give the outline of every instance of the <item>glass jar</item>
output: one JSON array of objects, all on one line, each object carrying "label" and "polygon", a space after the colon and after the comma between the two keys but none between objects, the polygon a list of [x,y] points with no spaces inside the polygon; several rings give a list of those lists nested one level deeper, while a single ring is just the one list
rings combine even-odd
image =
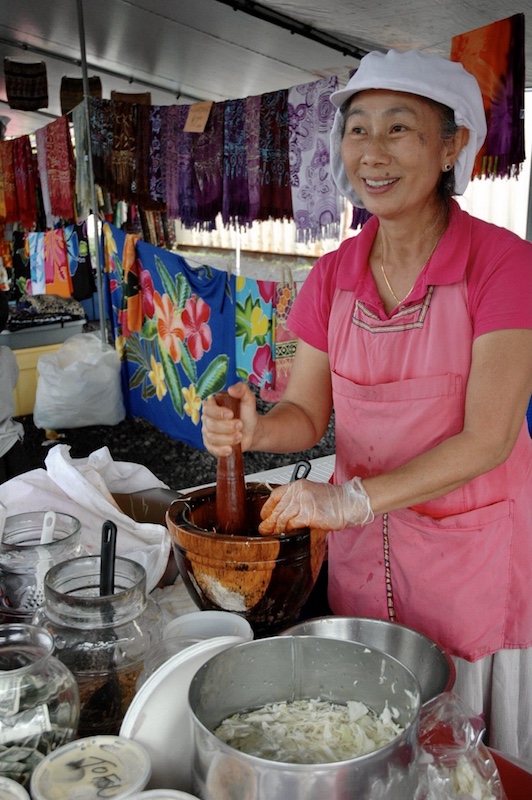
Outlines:
[{"label": "glass jar", "polygon": [[117,557],[115,564],[115,590],[112,595],[100,596],[100,556],[86,556],[56,565],[49,570],[45,577],[43,606],[35,613],[34,622],[48,629],[55,639],[55,654],[74,673],[80,693],[80,717],[78,733],[81,738],[101,734],[117,735],[125,713],[135,693],[137,680],[143,668],[145,656],[162,637],[161,615],[157,605],[146,592],[146,573],[141,565],[129,559]]},{"label": "glass jar", "polygon": [[81,543],[81,525],[78,519],[67,514],[57,512],[52,541],[46,544],[39,544],[46,511],[23,513],[7,517],[0,547],[0,622],[5,623],[15,622],[31,623],[34,613],[41,605],[44,599],[43,583],[45,574],[52,565],[81,556],[87,552]]},{"label": "glass jar", "polygon": [[1,624],[0,629],[0,774],[17,782],[23,786],[28,786],[33,769],[50,752],[60,746],[73,740],[76,734],[79,715],[79,695],[76,681],[70,670],[53,655],[54,645],[53,637],[45,629],[25,624]]}]

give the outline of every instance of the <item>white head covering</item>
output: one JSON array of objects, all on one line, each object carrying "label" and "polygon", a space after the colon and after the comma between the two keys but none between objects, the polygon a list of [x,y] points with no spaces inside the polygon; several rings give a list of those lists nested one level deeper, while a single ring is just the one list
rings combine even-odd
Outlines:
[{"label": "white head covering", "polygon": [[339,191],[355,206],[363,208],[364,205],[348,180],[340,153],[343,123],[340,107],[348,98],[361,91],[371,89],[384,89],[410,93],[434,100],[447,106],[453,110],[456,124],[470,130],[469,142],[462,148],[454,165],[456,194],[463,194],[471,177],[475,159],[486,137],[487,127],[481,90],[475,77],[464,68],[462,64],[448,59],[414,50],[403,52],[391,50],[385,54],[374,50],[363,57],[357,70],[344,89],[338,90],[331,95],[331,101],[338,108],[331,133],[331,152],[332,174]]}]

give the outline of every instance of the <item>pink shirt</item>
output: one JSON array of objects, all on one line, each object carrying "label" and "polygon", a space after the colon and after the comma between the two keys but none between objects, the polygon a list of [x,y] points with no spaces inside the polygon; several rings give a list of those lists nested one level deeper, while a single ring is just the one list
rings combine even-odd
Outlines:
[{"label": "pink shirt", "polygon": [[[532,327],[532,246],[510,233],[473,219],[454,203],[449,226],[427,269],[422,273],[406,304],[386,315],[366,260],[379,222],[370,219],[359,236],[343,244],[336,253],[320,259],[299,296],[289,324],[296,334],[329,354],[336,429],[336,461],[334,482],[340,483],[356,475],[362,478],[391,470],[462,430],[473,339],[483,333],[503,327]],[[502,648],[532,646],[532,507],[529,488],[532,481],[532,443],[524,420],[515,448],[505,463],[448,494],[420,505],[378,516],[373,523],[329,534],[329,602],[335,614],[386,618],[392,607],[398,621],[425,633],[457,656],[474,660]]]},{"label": "pink shirt", "polygon": [[[521,239],[510,231],[472,217],[453,200],[451,210],[450,223],[428,267],[419,276],[415,289],[408,299],[408,304],[416,303],[425,293],[428,285],[442,285],[454,283],[466,276],[468,291],[468,306],[474,329],[474,337],[491,331],[512,328],[532,328],[532,244]],[[368,264],[368,256],[378,229],[378,220],[373,216],[357,236],[343,242],[337,250],[319,258],[300,291],[289,318],[290,329],[306,342],[320,350],[327,351],[328,323],[332,298],[336,288],[351,290],[383,319],[386,315]]]}]

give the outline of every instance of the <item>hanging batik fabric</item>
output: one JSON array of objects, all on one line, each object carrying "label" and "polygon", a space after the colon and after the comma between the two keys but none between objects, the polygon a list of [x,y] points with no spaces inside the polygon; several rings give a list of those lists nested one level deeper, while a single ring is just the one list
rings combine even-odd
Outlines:
[{"label": "hanging batik fabric", "polygon": [[114,108],[113,133],[113,145],[111,157],[112,184],[111,191],[117,198],[130,202],[134,201],[133,184],[135,176],[136,115],[137,105],[125,102],[111,101]]},{"label": "hanging batik fabric", "polygon": [[[84,96],[84,83],[82,78],[74,78],[63,75],[60,88],[60,95],[61,115],[67,115],[74,107],[83,102]],[[89,76],[88,83],[89,95],[100,99],[102,96],[102,86],[100,76]]]},{"label": "hanging batik fabric", "polygon": [[44,259],[46,290],[46,294],[53,294],[62,297],[71,297],[73,288],[69,270],[66,244],[62,227],[44,233]]},{"label": "hanging batik fabric", "polygon": [[136,245],[142,301],[143,326],[141,331],[133,333],[123,326],[122,297],[125,235],[123,231],[106,224],[103,229],[106,248],[106,270],[110,281],[112,322],[117,348],[121,351],[126,402],[131,416],[146,419],[173,438],[200,449],[204,449],[201,433],[201,410],[203,399],[237,381],[235,363],[235,278],[223,271],[208,267],[192,268],[178,255],[140,241]]},{"label": "hanging batik fabric", "polygon": [[92,202],[89,172],[89,144],[87,128],[87,119],[85,105],[81,103],[72,110],[72,120],[74,132],[76,173],[75,188],[76,218],[78,222],[85,220],[90,214]]},{"label": "hanging batik fabric", "polygon": [[36,223],[38,215],[37,195],[38,185],[38,169],[36,157],[32,150],[29,136],[25,135],[13,139],[13,158],[19,219],[23,227],[30,228]]},{"label": "hanging batik fabric", "polygon": [[273,309],[273,377],[271,386],[266,385],[261,388],[260,395],[262,399],[268,402],[278,402],[288,385],[297,347],[297,337],[288,326],[288,317],[297,295],[297,288],[290,269],[282,267],[282,279],[276,285]]},{"label": "hanging batik fabric", "polygon": [[64,232],[69,270],[72,284],[72,296],[79,301],[88,300],[96,291],[96,285],[92,267],[87,230],[87,222],[79,224],[66,226]]},{"label": "hanging batik fabric", "polygon": [[90,97],[89,104],[93,169],[95,182],[101,186],[110,189],[112,183],[111,166],[113,143],[114,115],[114,104],[109,100]]},{"label": "hanging batik fabric", "polygon": [[31,286],[31,295],[45,294],[46,290],[45,278],[44,251],[44,238],[45,234],[42,232],[30,232],[28,235],[28,243],[30,264]]},{"label": "hanging batik fabric", "polygon": [[12,288],[14,299],[17,301],[31,292],[31,277],[28,238],[26,233],[22,231],[16,230],[13,233],[12,256],[13,274],[14,278]]},{"label": "hanging batik fabric", "polygon": [[41,190],[41,194],[45,218],[45,227],[52,228],[54,223],[51,205],[46,162],[46,128],[40,128],[35,133],[37,156],[37,161],[39,173]]},{"label": "hanging batik fabric", "polygon": [[486,139],[475,161],[473,177],[513,177],[518,175],[525,159],[524,110],[525,69],[524,14],[518,14],[452,38],[451,60],[459,62],[477,78],[482,92],[488,128]]},{"label": "hanging batik fabric", "polygon": [[197,219],[197,209],[196,178],[193,161],[193,134],[184,130],[190,106],[179,105],[179,128],[181,132],[178,141],[178,177],[177,175],[179,217],[184,227],[190,229],[195,227]]},{"label": "hanging batik fabric", "polygon": [[13,140],[8,140],[4,141],[0,141],[0,168],[3,178],[3,192],[5,212],[5,223],[14,223],[19,221],[19,213],[15,178],[14,149]]},{"label": "hanging batik fabric", "polygon": [[46,63],[42,61],[34,63],[18,62],[5,57],[4,66],[5,86],[8,104],[13,109],[28,111],[33,111],[48,107],[48,92]]},{"label": "hanging batik fabric", "polygon": [[74,195],[75,163],[67,116],[62,116],[45,127],[46,168],[48,179],[48,187],[52,214],[67,220],[74,218]]},{"label": "hanging batik fabric", "polygon": [[165,198],[165,188],[163,185],[163,175],[164,169],[162,152],[163,153],[162,131],[163,127],[162,122],[162,106],[150,106],[150,123],[151,127],[150,148],[150,194],[152,199],[157,202],[163,203]]},{"label": "hanging batik fabric", "polygon": [[245,116],[245,99],[227,100],[224,110],[223,199],[222,217],[224,225],[235,224],[248,224],[250,207],[249,198]]},{"label": "hanging batik fabric", "polygon": [[167,113],[166,128],[167,137],[166,142],[166,169],[165,173],[166,191],[166,207],[168,218],[173,219],[177,219],[179,215],[178,174],[178,167],[179,153],[178,142],[181,134],[180,127],[180,119],[179,108],[177,105],[169,106]]},{"label": "hanging batik fabric", "polygon": [[249,223],[257,219],[260,206],[260,153],[259,149],[260,141],[261,95],[247,97],[245,100],[245,124],[246,146],[246,158],[248,181],[249,205]]},{"label": "hanging batik fabric", "polygon": [[137,126],[135,156],[135,202],[143,209],[152,209],[158,205],[152,200],[150,192],[150,153],[151,139],[150,106],[146,105],[138,105],[137,110]]},{"label": "hanging batik fabric", "polygon": [[276,282],[236,276],[236,359],[239,378],[252,384],[261,390],[273,388],[274,369],[273,349],[273,304],[276,288]]},{"label": "hanging batik fabric", "polygon": [[355,230],[358,228],[362,228],[364,224],[368,221],[372,214],[364,208],[357,207],[353,207],[353,212],[352,216],[351,229]]},{"label": "hanging batik fabric", "polygon": [[288,90],[281,90],[261,95],[261,102],[259,140],[260,160],[260,205],[257,216],[258,220],[293,218],[290,179],[289,154],[289,131]]},{"label": "hanging batik fabric", "polygon": [[289,140],[291,192],[297,242],[314,242],[326,238],[338,238],[340,229],[340,213],[337,190],[331,174],[329,137],[334,118],[335,108],[330,101],[330,94],[338,88],[338,78],[332,77],[294,87],[288,90],[289,123],[290,136]]},{"label": "hanging batik fabric", "polygon": [[196,217],[198,225],[202,230],[214,230],[216,215],[222,212],[223,188],[222,169],[223,155],[224,103],[213,103],[205,128],[203,132],[194,134],[194,167],[196,178]]},{"label": "hanging batik fabric", "polygon": [[122,254],[122,294],[120,318],[124,334],[129,335],[134,332],[138,333],[142,330],[143,318],[142,299],[140,281],[141,266],[137,256],[136,245],[141,237],[135,234],[126,234]]}]

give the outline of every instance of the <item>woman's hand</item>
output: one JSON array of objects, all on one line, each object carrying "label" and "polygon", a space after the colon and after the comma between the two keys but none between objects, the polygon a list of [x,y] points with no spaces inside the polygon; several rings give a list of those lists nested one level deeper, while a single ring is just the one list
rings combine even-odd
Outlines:
[{"label": "woman's hand", "polygon": [[325,530],[340,530],[355,525],[362,525],[372,521],[374,517],[368,496],[359,478],[355,478],[343,484],[335,485],[301,479],[274,489],[261,510],[262,520],[258,530],[263,536],[288,532],[305,527],[310,527]]},{"label": "woman's hand", "polygon": [[202,409],[202,435],[204,444],[209,453],[218,457],[226,457],[230,455],[235,445],[240,444],[244,452],[249,449],[260,418],[257,413],[255,395],[245,383],[239,383],[228,387],[228,392],[231,396],[240,400],[240,419],[235,418],[232,411],[228,408],[217,405],[213,395],[204,401]]}]

